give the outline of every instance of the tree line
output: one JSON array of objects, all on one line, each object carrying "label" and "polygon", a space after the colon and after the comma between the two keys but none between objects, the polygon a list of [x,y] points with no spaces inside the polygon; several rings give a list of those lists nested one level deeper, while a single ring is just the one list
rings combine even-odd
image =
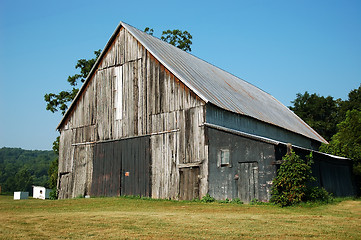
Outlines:
[{"label": "tree line", "polygon": [[42,186],[49,187],[49,175],[48,171],[52,161],[56,158],[56,154],[52,151],[25,150],[20,148],[0,148],[0,184],[2,193],[10,193],[16,191],[24,191],[31,192],[33,185],[37,185]]}]

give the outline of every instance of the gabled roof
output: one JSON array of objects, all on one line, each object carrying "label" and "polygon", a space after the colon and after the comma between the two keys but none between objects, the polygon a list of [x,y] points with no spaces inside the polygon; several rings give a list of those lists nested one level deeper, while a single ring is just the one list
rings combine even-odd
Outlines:
[{"label": "gabled roof", "polygon": [[[105,54],[121,27],[124,27],[132,35],[161,63],[200,98],[207,103],[207,101],[223,109],[240,114],[245,115],[308,137],[317,141],[327,143],[327,141],[290,110],[269,94],[249,83],[213,65],[171,45],[157,38],[147,34],[121,21],[101,54],[89,75],[86,81],[90,79],[96,68],[100,60]],[[59,124],[58,129],[59,129],[73,105],[77,100],[82,91],[83,86]],[[86,86],[86,82],[82,85]]]}]

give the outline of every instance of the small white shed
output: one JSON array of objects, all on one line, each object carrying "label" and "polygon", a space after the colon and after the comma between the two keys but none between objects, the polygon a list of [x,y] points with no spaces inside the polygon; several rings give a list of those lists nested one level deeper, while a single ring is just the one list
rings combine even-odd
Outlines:
[{"label": "small white shed", "polygon": [[44,187],[40,186],[33,186],[33,198],[44,199],[48,199],[51,191],[51,189],[48,189]]},{"label": "small white shed", "polygon": [[29,195],[29,192],[24,192],[18,191],[20,192],[14,192],[14,200],[27,199],[28,199]]}]

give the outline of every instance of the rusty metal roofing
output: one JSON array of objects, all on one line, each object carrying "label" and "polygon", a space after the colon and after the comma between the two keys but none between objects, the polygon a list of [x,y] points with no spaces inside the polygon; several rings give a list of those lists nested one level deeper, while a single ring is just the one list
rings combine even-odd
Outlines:
[{"label": "rusty metal roofing", "polygon": [[272,96],[251,84],[211,64],[173,46],[143,32],[125,23],[121,23],[147,50],[171,72],[180,80],[203,100],[211,103],[221,108],[237,113],[249,116],[257,119],[303,135],[321,142],[328,143],[323,138],[295,114]]},{"label": "rusty metal roofing", "polygon": [[[249,83],[191,54],[177,48],[161,40],[135,28],[121,21],[98,60],[99,61],[103,56],[107,47],[113,40],[118,31],[123,27],[133,35],[149,52],[192,91],[205,102],[209,102],[223,109],[233,112],[251,117],[280,127],[321,142],[327,143],[327,141],[290,110],[269,94]],[[97,64],[96,63],[89,76],[91,76]],[[62,122],[58,126],[59,129]]]}]

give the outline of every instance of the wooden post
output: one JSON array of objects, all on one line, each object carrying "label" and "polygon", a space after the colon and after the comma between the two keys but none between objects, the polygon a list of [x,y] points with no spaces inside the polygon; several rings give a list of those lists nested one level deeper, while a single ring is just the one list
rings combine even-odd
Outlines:
[{"label": "wooden post", "polygon": [[290,155],[292,150],[292,145],[293,144],[289,143],[287,145],[287,155]]}]

